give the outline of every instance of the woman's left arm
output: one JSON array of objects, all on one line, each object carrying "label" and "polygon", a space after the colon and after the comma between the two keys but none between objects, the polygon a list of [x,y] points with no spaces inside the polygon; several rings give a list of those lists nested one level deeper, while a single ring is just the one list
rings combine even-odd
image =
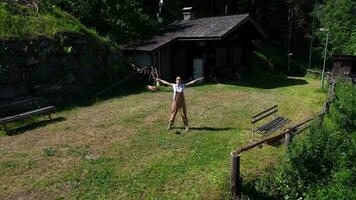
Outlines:
[{"label": "woman's left arm", "polygon": [[197,82],[201,81],[205,78],[203,77],[199,78],[198,78],[189,82],[186,84],[184,85],[186,86],[190,86],[196,83]]}]

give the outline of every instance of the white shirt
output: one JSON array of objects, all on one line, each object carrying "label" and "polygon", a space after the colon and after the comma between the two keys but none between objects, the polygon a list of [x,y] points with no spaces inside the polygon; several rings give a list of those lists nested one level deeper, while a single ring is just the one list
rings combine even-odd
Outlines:
[{"label": "white shirt", "polygon": [[185,88],[185,84],[173,84],[173,88],[174,94],[173,93],[173,98],[174,100],[177,92],[179,93],[183,93]]}]

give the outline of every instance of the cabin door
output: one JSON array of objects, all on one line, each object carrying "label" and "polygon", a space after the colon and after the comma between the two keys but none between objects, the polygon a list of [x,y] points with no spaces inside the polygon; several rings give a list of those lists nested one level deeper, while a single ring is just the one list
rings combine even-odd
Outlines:
[{"label": "cabin door", "polygon": [[202,58],[194,58],[193,61],[193,75],[194,79],[202,77],[204,75],[203,64],[204,63]]}]

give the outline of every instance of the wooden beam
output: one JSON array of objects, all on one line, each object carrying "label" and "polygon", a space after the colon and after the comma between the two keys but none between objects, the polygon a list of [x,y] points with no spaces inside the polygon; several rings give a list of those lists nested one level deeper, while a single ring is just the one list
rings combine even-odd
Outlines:
[{"label": "wooden beam", "polygon": [[269,111],[277,108],[278,106],[279,105],[275,105],[271,107],[253,116],[252,118],[254,118],[258,117],[258,116],[263,114]]},{"label": "wooden beam", "polygon": [[[237,150],[233,152],[235,154],[233,155],[238,155],[244,152],[257,146],[259,146],[265,143],[271,143],[275,142],[284,138],[287,133],[291,134],[290,135],[294,134],[298,134],[306,129],[310,127],[310,125],[306,125],[306,123],[310,122],[313,118],[308,118],[308,119],[288,129],[282,133],[275,136],[272,136],[257,142],[253,143],[250,144]],[[304,128],[298,130],[298,128],[302,126],[303,125],[305,125]],[[319,118],[320,114],[316,116],[317,118],[318,116]]]}]

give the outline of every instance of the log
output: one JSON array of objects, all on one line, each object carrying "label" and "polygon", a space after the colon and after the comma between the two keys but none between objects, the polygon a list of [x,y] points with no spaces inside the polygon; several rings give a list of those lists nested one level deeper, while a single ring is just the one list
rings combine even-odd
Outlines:
[{"label": "log", "polygon": [[234,154],[234,152],[231,152],[231,176],[230,183],[233,199],[239,199],[241,190],[240,177],[240,157],[239,153],[238,155]]},{"label": "log", "polygon": [[267,138],[257,142],[253,143],[250,144],[246,146],[241,148],[234,152],[235,155],[237,155],[243,152],[253,148],[257,146],[259,146],[265,143],[272,143],[276,141],[281,140],[283,137],[284,139],[285,132],[284,132],[280,134],[272,137]]}]

